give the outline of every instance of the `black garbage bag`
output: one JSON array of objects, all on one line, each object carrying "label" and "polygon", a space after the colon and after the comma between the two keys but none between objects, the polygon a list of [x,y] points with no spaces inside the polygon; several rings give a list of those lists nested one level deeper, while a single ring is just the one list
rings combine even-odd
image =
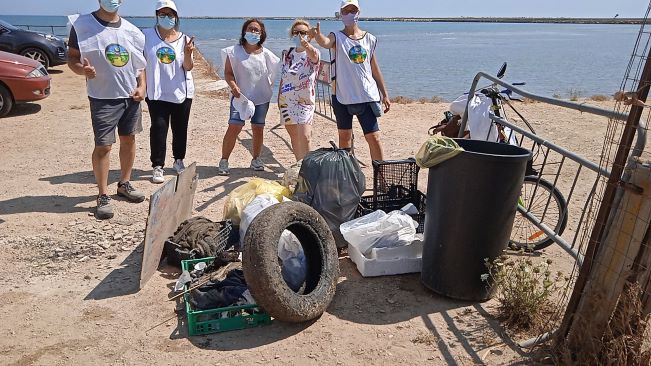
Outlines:
[{"label": "black garbage bag", "polygon": [[299,174],[299,178],[293,198],[310,206],[323,216],[332,232],[338,247],[346,247],[347,243],[340,234],[339,227],[342,223],[352,220],[355,216],[361,197],[365,190],[365,177],[356,158],[348,151],[343,149],[323,148],[308,153],[303,160]]}]

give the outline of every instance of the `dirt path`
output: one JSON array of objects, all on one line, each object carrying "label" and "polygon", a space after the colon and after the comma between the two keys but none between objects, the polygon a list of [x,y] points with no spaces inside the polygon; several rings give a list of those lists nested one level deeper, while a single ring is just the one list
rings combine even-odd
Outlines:
[{"label": "dirt path", "polygon": [[[39,104],[21,106],[12,116],[0,120],[0,149],[3,158],[0,167],[0,312],[0,364],[19,365],[115,364],[224,365],[276,364],[281,365],[383,365],[508,364],[523,357],[492,316],[494,304],[463,304],[439,297],[422,288],[418,275],[363,279],[348,259],[341,259],[342,274],[334,301],[322,318],[310,324],[293,325],[277,322],[268,327],[188,339],[183,325],[174,312],[175,304],[166,301],[173,274],[157,273],[141,292],[137,288],[148,203],[132,204],[116,199],[116,218],[107,222],[97,222],[92,215],[96,190],[89,159],[93,143],[83,79],[62,68],[53,72],[53,95]],[[203,92],[194,99],[186,163],[197,162],[200,180],[195,199],[195,214],[221,220],[223,203],[227,193],[253,176],[276,180],[293,161],[284,129],[271,129],[279,118],[274,107],[270,112],[263,157],[268,171],[254,174],[249,168],[251,140],[250,127],[245,128],[231,161],[234,173],[228,178],[216,176],[221,138],[227,126],[228,101],[214,97],[219,93]],[[387,158],[412,157],[426,138],[426,132],[448,106],[444,104],[397,105],[382,121]],[[579,138],[599,145],[601,138],[593,132],[568,127],[576,123],[595,123],[561,117],[535,104],[526,107],[544,117],[538,123],[550,126],[550,135],[563,136],[569,144]],[[139,136],[133,182],[149,195],[159,187],[151,184],[147,130]],[[313,136],[317,146],[325,146],[337,134],[333,122],[317,119]],[[111,160],[110,190],[117,189],[117,145]],[[360,130],[356,130],[359,159],[371,162]],[[366,178],[371,185],[372,171],[365,167]],[[426,188],[426,174],[421,174],[421,190]],[[148,113],[144,114],[145,130],[149,127]],[[586,153],[594,153],[594,148],[582,147]],[[550,255],[564,257],[559,251],[551,251]],[[196,78],[206,84],[206,75]]]}]

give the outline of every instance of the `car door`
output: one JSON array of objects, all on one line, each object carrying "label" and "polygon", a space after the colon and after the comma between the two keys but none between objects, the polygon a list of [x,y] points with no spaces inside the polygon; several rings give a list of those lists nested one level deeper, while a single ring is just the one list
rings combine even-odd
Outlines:
[{"label": "car door", "polygon": [[15,52],[15,36],[13,35],[11,30],[4,27],[0,25],[0,51],[11,52]]}]

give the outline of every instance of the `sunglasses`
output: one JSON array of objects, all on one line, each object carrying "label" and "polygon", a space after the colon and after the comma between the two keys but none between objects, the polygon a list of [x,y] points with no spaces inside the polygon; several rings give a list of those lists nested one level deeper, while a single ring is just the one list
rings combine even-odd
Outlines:
[{"label": "sunglasses", "polygon": [[294,30],[296,31],[292,31],[292,35],[295,36],[299,35],[304,36],[308,34],[308,31],[298,31]]}]

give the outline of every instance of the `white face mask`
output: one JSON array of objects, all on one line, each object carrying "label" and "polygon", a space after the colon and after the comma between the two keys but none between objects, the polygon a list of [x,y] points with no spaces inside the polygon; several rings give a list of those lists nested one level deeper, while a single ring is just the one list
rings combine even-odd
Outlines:
[{"label": "white face mask", "polygon": [[100,5],[102,9],[110,13],[114,13],[118,11],[118,9],[121,5],[122,1],[120,0],[100,0]]}]

